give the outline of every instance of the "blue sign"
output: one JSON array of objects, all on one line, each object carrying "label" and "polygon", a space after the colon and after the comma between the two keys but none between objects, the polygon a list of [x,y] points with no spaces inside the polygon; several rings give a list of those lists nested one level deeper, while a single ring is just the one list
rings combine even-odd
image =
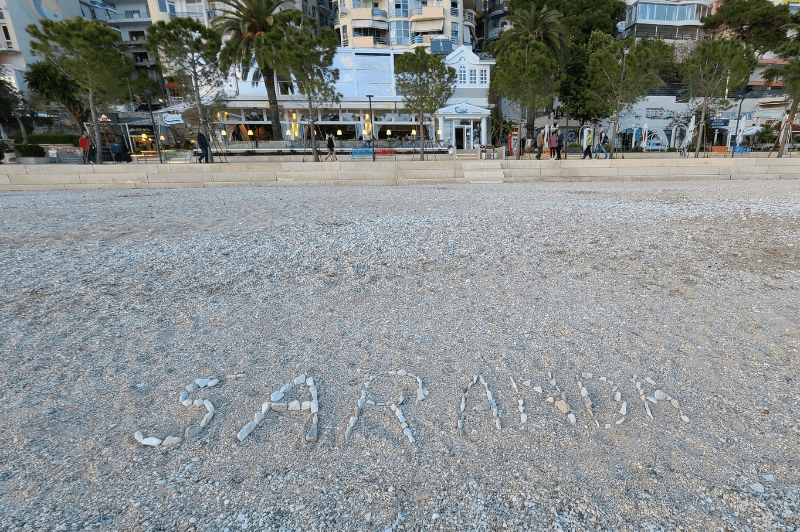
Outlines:
[{"label": "blue sign", "polygon": [[469,112],[469,108],[456,106],[454,109],[455,113],[462,114],[466,114]]},{"label": "blue sign", "polygon": [[714,119],[710,120],[710,126],[714,128],[723,127],[728,127],[730,122],[728,119]]}]

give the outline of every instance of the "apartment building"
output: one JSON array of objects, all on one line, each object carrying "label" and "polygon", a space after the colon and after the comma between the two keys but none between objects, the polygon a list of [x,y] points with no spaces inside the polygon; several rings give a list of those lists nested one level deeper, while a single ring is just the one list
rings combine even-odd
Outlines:
[{"label": "apartment building", "polygon": [[80,16],[90,20],[94,18],[108,21],[113,11],[113,7],[98,0],[50,0],[46,2],[35,0],[0,0],[0,64],[3,68],[5,78],[19,90],[26,91],[24,75],[29,65],[39,60],[32,54],[30,46],[31,39],[25,29],[28,25],[37,24],[42,19],[60,21]]},{"label": "apartment building", "polygon": [[663,0],[639,0],[631,3],[626,8],[624,18],[618,26],[620,32],[618,38],[625,38],[629,37],[659,39],[671,42],[698,41],[704,37],[701,20],[712,13],[714,6],[714,0],[693,0],[685,1]]},{"label": "apartment building", "polygon": [[341,46],[345,48],[410,48],[418,46],[425,46],[435,53],[448,54],[463,44],[474,44],[476,15],[474,0],[333,0],[333,26],[339,35]]}]

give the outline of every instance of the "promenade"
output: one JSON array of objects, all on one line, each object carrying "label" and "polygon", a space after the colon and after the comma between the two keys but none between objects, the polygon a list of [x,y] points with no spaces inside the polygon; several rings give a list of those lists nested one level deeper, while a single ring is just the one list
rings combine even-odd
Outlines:
[{"label": "promenade", "polygon": [[643,181],[690,181],[758,179],[796,179],[800,174],[800,158],[730,158],[722,157],[694,159],[648,157],[644,158],[549,161],[523,160],[468,160],[406,161],[278,162],[187,164],[18,165],[0,165],[0,190],[98,189],[103,188],[194,188],[228,186],[392,186],[481,183]]}]

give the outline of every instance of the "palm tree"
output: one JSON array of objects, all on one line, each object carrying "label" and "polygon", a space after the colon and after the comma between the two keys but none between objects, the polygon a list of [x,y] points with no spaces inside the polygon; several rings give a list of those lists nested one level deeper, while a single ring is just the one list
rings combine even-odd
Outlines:
[{"label": "palm tree", "polygon": [[273,44],[280,25],[277,20],[279,9],[286,4],[288,0],[226,0],[226,7],[220,10],[221,14],[213,19],[213,25],[224,36],[230,37],[225,41],[220,54],[220,65],[223,71],[227,71],[235,65],[241,68],[243,78],[247,79],[251,66],[255,63],[265,84],[269,103],[273,140],[282,139],[282,130],[275,86],[275,52]]},{"label": "palm tree", "polygon": [[530,41],[530,40],[543,42],[551,53],[553,58],[560,62],[564,60],[566,56],[569,42],[567,30],[563,22],[563,16],[559,11],[548,9],[546,5],[539,10],[534,7],[515,9],[509,17],[512,28],[502,33],[494,47],[497,52],[501,53],[513,43]]}]

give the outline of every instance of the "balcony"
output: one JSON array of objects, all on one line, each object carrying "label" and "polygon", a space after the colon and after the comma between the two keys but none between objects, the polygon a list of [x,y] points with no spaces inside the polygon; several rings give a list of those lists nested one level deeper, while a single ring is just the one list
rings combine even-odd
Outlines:
[{"label": "balcony", "polygon": [[499,27],[493,29],[489,31],[487,38],[488,42],[496,39],[499,38],[500,34],[507,28],[505,27]]},{"label": "balcony", "polygon": [[448,36],[441,34],[426,34],[422,35],[412,35],[409,42],[413,45],[430,45],[431,41],[444,40],[448,40]]},{"label": "balcony", "polygon": [[380,30],[388,31],[389,27],[388,22],[377,20],[365,19],[351,19],[351,28],[372,28]]},{"label": "balcony", "polygon": [[456,5],[456,7],[451,7],[450,9],[450,13],[452,17],[458,17],[459,15],[459,9]]},{"label": "balcony", "polygon": [[175,13],[170,13],[170,19],[177,18],[190,18],[196,20],[200,22],[206,22],[203,13],[199,12],[177,12]]},{"label": "balcony", "polygon": [[416,21],[435,20],[444,20],[445,16],[443,7],[439,6],[425,6],[425,7],[409,10],[410,21],[412,22]]},{"label": "balcony", "polygon": [[[388,37],[376,36],[353,36],[353,45],[357,48],[376,48],[389,47],[390,43],[390,39]],[[347,46],[346,45],[343,39],[343,46]]]},{"label": "balcony", "polygon": [[124,14],[120,15],[112,15],[109,19],[109,23],[113,24],[130,23],[137,23],[150,22],[151,18],[147,15],[137,14],[127,15]]},{"label": "balcony", "polygon": [[663,31],[652,31],[638,30],[636,31],[632,31],[626,36],[633,36],[639,39],[645,38],[652,39],[683,41],[696,41],[701,39],[695,34],[684,34],[675,32]]},{"label": "balcony", "polygon": [[125,40],[119,41],[119,44],[127,46],[139,46],[144,47],[146,43],[146,39],[134,39],[132,40]]},{"label": "balcony", "polygon": [[372,17],[375,18],[379,18],[388,19],[388,15],[386,10],[384,10],[376,8],[372,8]]},{"label": "balcony", "polygon": [[476,12],[472,10],[465,9],[463,19],[464,24],[470,26],[474,28],[476,21]]}]

